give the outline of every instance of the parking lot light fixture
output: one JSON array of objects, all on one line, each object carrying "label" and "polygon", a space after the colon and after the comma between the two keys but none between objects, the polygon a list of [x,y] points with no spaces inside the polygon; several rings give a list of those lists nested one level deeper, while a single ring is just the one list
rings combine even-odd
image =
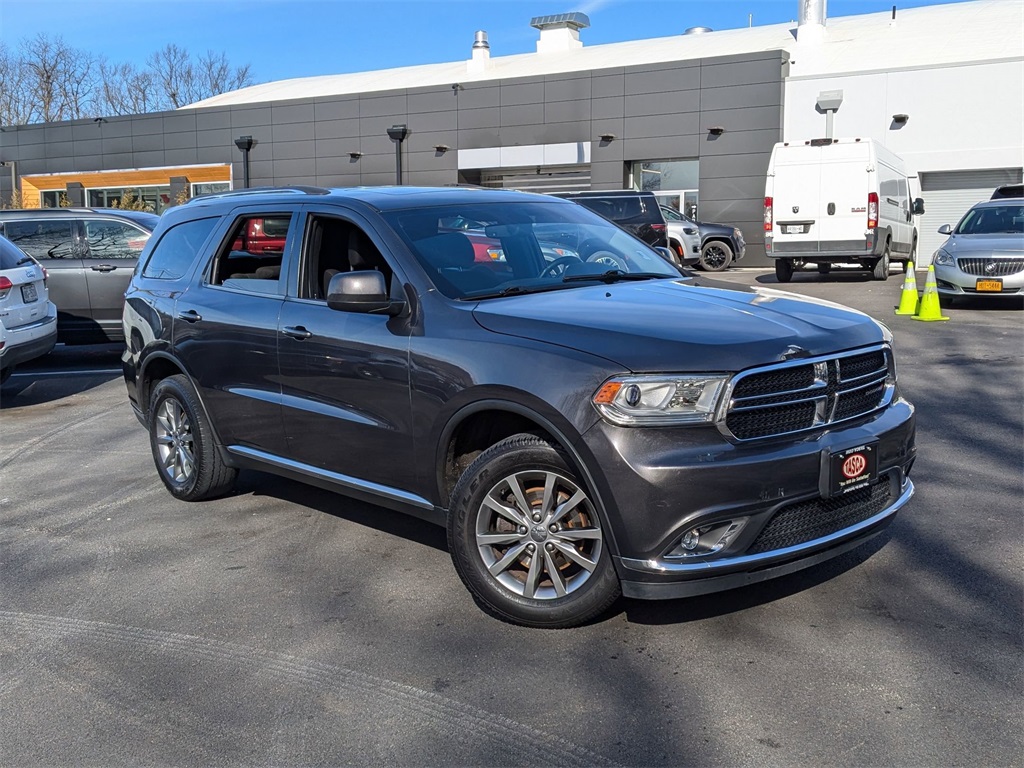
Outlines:
[{"label": "parking lot light fixture", "polygon": [[242,153],[243,157],[243,184],[244,188],[250,188],[250,172],[249,155],[250,151],[258,142],[250,135],[240,136],[234,143]]}]

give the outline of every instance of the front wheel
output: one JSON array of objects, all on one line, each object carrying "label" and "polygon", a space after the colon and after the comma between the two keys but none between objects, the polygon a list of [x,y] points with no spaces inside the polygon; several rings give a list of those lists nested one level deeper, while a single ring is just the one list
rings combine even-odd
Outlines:
[{"label": "front wheel", "polygon": [[733,257],[733,252],[730,246],[723,242],[719,241],[712,241],[703,246],[699,259],[699,265],[704,271],[715,272],[723,271],[728,268],[732,261]]},{"label": "front wheel", "polygon": [[793,262],[788,259],[775,259],[775,271],[777,279],[780,283],[787,283],[791,281],[794,270]]},{"label": "front wheel", "polygon": [[564,628],[579,625],[603,613],[621,593],[612,563],[605,528],[592,496],[562,453],[548,442],[533,435],[519,433],[486,449],[462,475],[454,492],[448,523],[448,545],[458,575],[482,608],[504,621],[539,628]]},{"label": "front wheel", "polygon": [[231,489],[238,471],[225,465],[215,445],[211,427],[201,406],[194,388],[184,375],[174,375],[160,381],[153,390],[149,412],[149,429],[151,446],[155,463],[161,479],[172,495],[181,500],[196,501],[222,495]]}]

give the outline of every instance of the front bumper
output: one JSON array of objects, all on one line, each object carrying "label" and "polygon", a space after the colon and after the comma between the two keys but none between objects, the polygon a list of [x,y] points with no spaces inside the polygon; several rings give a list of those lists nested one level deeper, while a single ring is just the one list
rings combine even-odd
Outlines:
[{"label": "front bumper", "polygon": [[[992,297],[1011,295],[1019,295],[1024,293],[1024,271],[1006,275],[1002,274],[1002,270],[994,270],[995,274],[990,276],[985,274],[969,274],[961,269],[958,265],[937,265],[934,268],[938,293],[949,296]],[[1000,284],[1002,290],[978,290],[979,281],[996,279]]]},{"label": "front bumper", "polygon": [[[867,421],[813,437],[763,441],[763,445],[728,443],[714,428],[644,429],[616,428],[601,421],[583,437],[603,472],[602,498],[610,498],[608,516],[617,554],[615,561],[625,595],[646,598],[674,598],[723,590],[779,576],[828,560],[880,533],[915,491],[908,474],[916,455],[914,408],[900,399]],[[827,456],[865,443],[877,446],[877,481],[864,491],[828,498]],[[741,520],[741,530],[719,552],[686,557],[678,547],[687,531],[724,524]]]}]

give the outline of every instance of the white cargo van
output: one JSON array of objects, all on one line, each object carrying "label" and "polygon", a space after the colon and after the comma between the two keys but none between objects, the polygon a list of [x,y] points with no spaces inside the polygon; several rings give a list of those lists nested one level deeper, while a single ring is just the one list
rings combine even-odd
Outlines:
[{"label": "white cargo van", "polygon": [[796,268],[815,263],[820,273],[827,273],[833,264],[853,264],[872,271],[874,278],[882,281],[888,278],[890,260],[906,262],[916,255],[917,235],[914,216],[925,212],[922,199],[911,199],[911,186],[902,159],[872,139],[815,139],[811,141],[778,143],[773,148],[766,179],[764,221],[766,254],[775,260],[776,275],[780,282],[788,282]]}]

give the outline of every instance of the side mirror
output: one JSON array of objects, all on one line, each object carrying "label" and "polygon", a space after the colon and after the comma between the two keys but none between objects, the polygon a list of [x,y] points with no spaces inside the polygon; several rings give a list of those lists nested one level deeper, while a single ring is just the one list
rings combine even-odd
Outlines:
[{"label": "side mirror", "polygon": [[952,234],[952,228],[950,224],[945,224],[938,228],[937,233],[944,235],[948,235]]},{"label": "side mirror", "polygon": [[912,211],[914,215],[920,215],[925,213],[924,202],[922,198],[916,198],[913,202],[913,206]]},{"label": "side mirror", "polygon": [[388,296],[385,276],[377,271],[360,271],[336,274],[329,283],[327,302],[329,308],[340,311],[395,316],[401,314],[406,309],[406,302],[393,300]]}]

